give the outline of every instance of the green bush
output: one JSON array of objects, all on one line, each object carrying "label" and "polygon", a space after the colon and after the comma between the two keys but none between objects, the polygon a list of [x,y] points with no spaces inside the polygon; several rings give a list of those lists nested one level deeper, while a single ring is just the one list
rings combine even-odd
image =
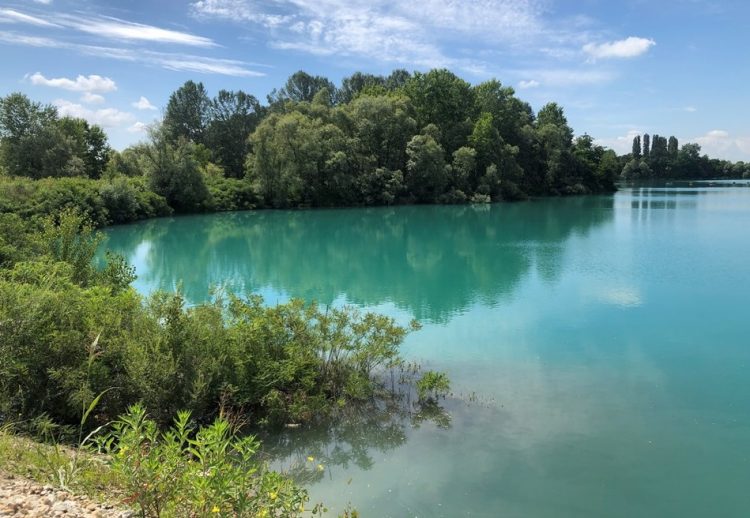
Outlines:
[{"label": "green bush", "polygon": [[444,372],[426,371],[416,383],[418,397],[420,401],[435,400],[442,396],[443,397],[450,391],[450,382],[448,377]]},{"label": "green bush", "polygon": [[102,227],[114,223],[124,223],[142,219],[170,215],[172,211],[164,198],[148,190],[142,179],[120,177],[109,180],[95,180],[80,178],[67,178],[34,180],[23,178],[14,178],[0,177],[0,213],[13,213],[24,218],[41,217],[58,214],[66,208],[74,208],[87,217],[95,227]]},{"label": "green bush", "polygon": [[[179,412],[172,427],[164,432],[160,432],[156,422],[148,418],[142,405],[134,405],[114,425],[114,429],[104,441],[106,451],[112,454],[112,469],[124,483],[126,501],[136,506],[143,517],[176,516],[229,516],[236,517],[281,516],[290,517],[303,515],[308,499],[307,493],[279,474],[268,470],[256,457],[259,444],[252,436],[238,437],[237,430],[226,419],[218,418],[210,425],[196,429],[190,425],[190,412]],[[315,514],[322,509],[318,506],[311,511]]]}]

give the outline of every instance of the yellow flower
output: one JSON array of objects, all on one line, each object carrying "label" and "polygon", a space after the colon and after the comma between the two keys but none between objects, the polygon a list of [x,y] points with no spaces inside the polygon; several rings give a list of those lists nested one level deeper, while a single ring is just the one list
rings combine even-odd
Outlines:
[{"label": "yellow flower", "polygon": [[261,509],[261,510],[258,515],[259,518],[264,518],[268,516],[268,510],[266,509]]},{"label": "yellow flower", "polygon": [[213,506],[213,508],[211,510],[212,513],[216,514],[220,513],[220,508],[217,506]]},{"label": "yellow flower", "polygon": [[300,504],[299,511],[299,512],[304,513],[304,504]]},{"label": "yellow flower", "polygon": [[308,456],[307,459],[308,462],[312,462],[314,461],[314,457],[312,456]]},{"label": "yellow flower", "polygon": [[277,499],[278,495],[278,493],[276,492],[271,492],[270,491],[269,496],[272,501],[275,501]]},{"label": "yellow flower", "polygon": [[318,471],[324,471],[325,468],[324,467],[322,464],[318,464],[317,467]]}]

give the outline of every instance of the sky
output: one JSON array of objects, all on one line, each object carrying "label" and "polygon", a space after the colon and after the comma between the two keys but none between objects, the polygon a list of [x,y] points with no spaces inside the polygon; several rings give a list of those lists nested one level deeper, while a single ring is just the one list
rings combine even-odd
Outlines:
[{"label": "sky", "polygon": [[0,96],[19,90],[38,102],[55,104],[61,114],[82,117],[105,128],[114,147],[120,149],[144,139],[147,126],[160,118],[171,93],[189,79],[203,82],[211,96],[221,89],[244,90],[262,100],[297,70],[325,76],[337,83],[355,71],[385,74],[396,68],[424,71],[445,66],[474,85],[493,77],[516,89],[517,95],[537,110],[550,100],[561,104],[576,134],[588,133],[600,143],[622,153],[629,152],[634,134],[676,135],[681,143],[696,142],[712,157],[750,161],[750,3],[746,0],[223,0],[164,1],[46,0],[0,1]]}]

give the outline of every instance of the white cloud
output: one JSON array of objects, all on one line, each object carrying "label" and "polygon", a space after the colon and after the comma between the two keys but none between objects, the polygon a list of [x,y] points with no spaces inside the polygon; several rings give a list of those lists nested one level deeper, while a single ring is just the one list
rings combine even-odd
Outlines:
[{"label": "white cloud", "polygon": [[84,19],[72,18],[66,18],[68,25],[86,33],[113,39],[144,41],[158,43],[168,43],[204,47],[212,47],[216,45],[211,39],[187,33],[141,24],[129,22],[114,18],[92,18]]},{"label": "white cloud", "polygon": [[424,0],[420,2],[394,2],[390,0],[278,0],[274,2],[262,2],[258,0],[202,0],[192,3],[191,10],[195,16],[255,23],[270,29],[271,44],[274,48],[295,50],[320,55],[335,55],[360,57],[424,67],[451,66],[473,73],[484,70],[483,66],[474,61],[448,57],[441,48],[439,38],[464,38],[468,36],[487,41],[501,41],[513,43],[542,34],[541,8],[536,0],[481,0],[470,2],[461,2],[454,0]]},{"label": "white cloud", "polygon": [[268,27],[276,27],[291,20],[291,16],[287,15],[268,13],[264,13],[249,2],[245,0],[201,0],[191,4],[191,13],[198,18],[203,18],[214,17],[232,19],[238,21],[242,21],[259,23]]},{"label": "white cloud", "polygon": [[596,144],[612,149],[621,155],[632,152],[632,144],[635,137],[645,132],[640,129],[630,129],[626,135],[609,138],[602,138],[594,140]]},{"label": "white cloud", "polygon": [[16,10],[4,8],[0,10],[0,22],[11,23],[23,23],[47,27],[67,28],[109,39],[157,43],[176,44],[201,47],[215,47],[216,43],[209,38],[188,33],[149,25],[131,22],[112,17],[74,15],[55,13],[47,15],[43,17],[35,16]]},{"label": "white cloud", "polygon": [[[678,137],[681,146],[686,143],[692,142],[700,145],[703,153],[712,158],[718,158],[736,161],[741,160],[746,161],[750,160],[750,136],[734,136],[726,130],[716,129],[696,137],[690,138]],[[619,154],[631,153],[633,138],[649,132],[643,128],[629,130],[627,135],[610,138],[596,139],[596,144],[608,147],[615,150]]]},{"label": "white cloud", "polygon": [[2,8],[0,11],[0,23],[23,23],[45,27],[59,27],[58,25],[38,17],[26,14],[12,9]]},{"label": "white cloud", "polygon": [[265,73],[248,70],[243,62],[234,60],[210,58],[206,58],[199,56],[182,55],[159,53],[148,53],[142,58],[147,62],[151,62],[169,70],[195,72],[200,73],[225,75],[239,77],[261,77],[266,75]]},{"label": "white cloud", "polygon": [[693,113],[697,111],[697,108],[693,106],[686,106],[683,110],[686,112]]},{"label": "white cloud", "polygon": [[650,48],[656,44],[654,40],[645,38],[631,36],[625,39],[597,44],[593,43],[588,43],[583,46],[583,51],[594,59],[619,58],[630,58],[639,56],[647,52]]},{"label": "white cloud", "polygon": [[127,112],[123,112],[114,108],[105,108],[94,110],[88,108],[80,104],[61,99],[53,101],[61,116],[69,116],[84,119],[93,124],[99,125],[105,128],[112,128],[119,127],[132,122],[135,118],[133,114]]},{"label": "white cloud", "polygon": [[[204,57],[187,54],[160,52],[138,49],[88,45],[67,42],[62,40],[29,36],[9,31],[0,31],[0,42],[17,45],[63,49],[74,51],[85,55],[156,66],[170,70],[187,71],[209,74],[218,74],[239,77],[263,77],[265,73],[248,69],[248,63],[236,60]],[[267,66],[257,64],[255,66]]]},{"label": "white cloud", "polygon": [[538,78],[538,83],[546,86],[561,87],[568,87],[601,84],[612,80],[617,76],[614,72],[607,70],[595,70],[587,68],[546,68],[542,69],[532,69],[512,71],[520,76],[533,77]]},{"label": "white cloud", "polygon": [[141,96],[138,101],[132,103],[131,105],[136,108],[140,110],[156,110],[157,108],[153,105],[151,103],[145,96]]},{"label": "white cloud", "polygon": [[526,89],[535,88],[540,86],[539,82],[535,80],[521,80],[518,85],[520,89]]},{"label": "white cloud", "polygon": [[36,3],[46,5],[50,5],[52,2],[52,0],[32,0]]},{"label": "white cloud", "polygon": [[138,121],[137,121],[127,129],[128,132],[133,133],[139,133],[146,132],[148,129],[148,125],[142,122]]},{"label": "white cloud", "polygon": [[64,46],[64,44],[59,45],[57,41],[48,38],[32,36],[10,31],[0,31],[0,41],[9,44],[30,46],[37,47],[48,47],[52,48],[60,46]]},{"label": "white cloud", "polygon": [[100,93],[104,93],[117,90],[116,84],[112,79],[96,75],[91,75],[87,76],[79,75],[74,80],[63,77],[59,78],[47,78],[39,72],[32,75],[27,76],[33,85],[38,85],[59,88],[71,91],[79,92]]},{"label": "white cloud", "polygon": [[85,92],[81,97],[81,101],[88,104],[101,104],[105,102],[105,98],[103,96],[89,92]]},{"label": "white cloud", "polygon": [[692,139],[692,141],[701,145],[702,152],[713,158],[723,158],[733,160],[741,160],[745,161],[750,160],[750,136],[734,136],[727,131],[723,130],[712,130],[703,135]]}]

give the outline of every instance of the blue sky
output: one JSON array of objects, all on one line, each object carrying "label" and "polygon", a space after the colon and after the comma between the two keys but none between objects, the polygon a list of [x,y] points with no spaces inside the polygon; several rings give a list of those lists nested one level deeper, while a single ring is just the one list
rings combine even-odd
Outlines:
[{"label": "blue sky", "polygon": [[474,84],[496,76],[536,109],[552,99],[562,104],[577,135],[586,132],[619,152],[628,152],[634,134],[644,132],[678,136],[681,142],[699,142],[710,156],[750,161],[750,3],[743,0],[419,0],[204,0],[182,1],[29,0],[0,2],[0,95],[21,90],[33,99],[57,105],[61,113],[84,117],[105,127],[114,146],[120,149],[143,138],[145,126],[159,118],[171,92],[189,79],[203,82],[212,96],[221,88],[244,90],[262,99],[298,68],[337,81],[357,70],[385,74],[398,67],[416,71],[446,66]]}]

